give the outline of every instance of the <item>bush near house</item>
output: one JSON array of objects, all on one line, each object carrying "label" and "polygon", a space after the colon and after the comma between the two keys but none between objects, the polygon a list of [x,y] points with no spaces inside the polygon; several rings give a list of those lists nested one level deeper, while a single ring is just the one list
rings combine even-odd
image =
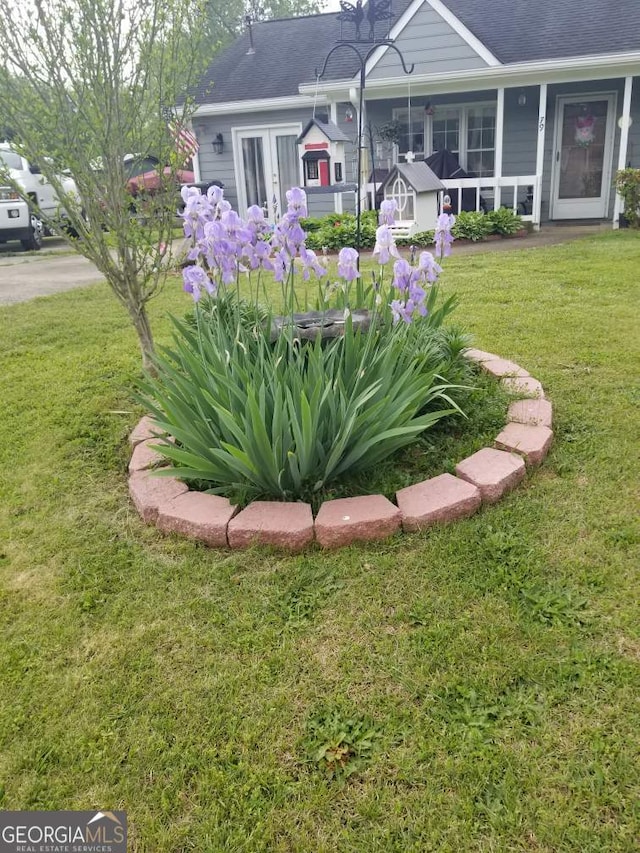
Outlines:
[{"label": "bush near house", "polygon": [[617,172],[615,180],[615,187],[617,191],[623,199],[625,204],[624,211],[624,215],[630,227],[635,228],[640,227],[640,169],[628,168]]},{"label": "bush near house", "polygon": [[[475,242],[485,239],[488,235],[512,236],[523,229],[522,218],[507,207],[488,212],[464,211],[457,215],[453,231],[456,238],[469,240]],[[347,213],[302,219],[301,224],[307,234],[306,246],[316,251],[321,251],[325,248],[332,252],[337,251],[344,246],[355,245],[356,241],[357,222],[355,215]],[[372,248],[375,244],[375,232],[377,225],[377,211],[364,211],[361,218],[361,248]],[[432,229],[397,239],[398,246],[413,246],[423,249],[433,247],[435,233]]]},{"label": "bush near house", "polygon": [[[357,220],[355,215],[348,213],[342,214],[331,214],[322,218],[306,218],[301,221],[301,225],[307,233],[306,246],[316,251],[322,251],[325,247],[330,251],[338,251],[345,246],[352,246],[356,244],[357,228]],[[361,216],[361,225],[360,248],[373,248],[376,240],[377,216],[377,211],[364,211]]]},{"label": "bush near house", "polygon": [[476,242],[483,239],[492,232],[492,227],[488,218],[483,212],[469,211],[461,211],[457,216],[452,231],[456,239],[464,239]]},{"label": "bush near house", "polygon": [[523,229],[523,222],[521,217],[509,208],[502,207],[485,214],[491,229],[489,233],[504,236],[512,236]]}]

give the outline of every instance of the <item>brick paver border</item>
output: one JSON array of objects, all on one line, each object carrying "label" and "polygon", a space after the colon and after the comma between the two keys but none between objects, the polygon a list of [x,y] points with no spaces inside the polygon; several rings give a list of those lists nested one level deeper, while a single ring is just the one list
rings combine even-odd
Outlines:
[{"label": "brick paver border", "polygon": [[150,417],[144,416],[128,437],[133,450],[130,466],[129,491],[143,521],[155,525],[164,533],[178,533],[213,547],[245,548],[254,545],[269,545],[293,552],[299,551],[315,541],[323,548],[343,547],[357,541],[373,541],[393,535],[400,529],[409,532],[471,516],[484,504],[493,504],[524,480],[526,470],[541,464],[548,452],[552,441],[552,404],[546,399],[541,383],[514,362],[481,350],[469,349],[465,354],[486,372],[500,378],[505,387],[522,395],[524,399],[510,404],[505,425],[490,448],[484,448],[456,465],[456,475],[442,474],[396,492],[395,504],[380,494],[325,501],[314,520],[310,504],[298,502],[255,501],[242,510],[225,499],[189,491],[186,486],[170,476],[158,477],[152,469],[162,458],[153,448],[152,440],[160,433]]}]

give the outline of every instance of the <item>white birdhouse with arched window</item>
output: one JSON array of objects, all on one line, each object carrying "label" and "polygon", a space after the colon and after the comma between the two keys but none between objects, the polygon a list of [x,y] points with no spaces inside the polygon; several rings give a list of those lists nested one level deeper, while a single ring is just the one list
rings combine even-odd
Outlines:
[{"label": "white birdhouse with arched window", "polygon": [[345,180],[345,143],[350,141],[337,125],[331,122],[314,118],[309,121],[297,141],[303,166],[304,185],[311,188],[328,187],[343,184]]},{"label": "white birdhouse with arched window", "polygon": [[435,229],[438,213],[438,196],[446,188],[424,161],[414,163],[398,164],[392,169],[382,185],[382,193],[385,199],[393,199],[397,206],[396,226],[409,236],[415,233]]}]

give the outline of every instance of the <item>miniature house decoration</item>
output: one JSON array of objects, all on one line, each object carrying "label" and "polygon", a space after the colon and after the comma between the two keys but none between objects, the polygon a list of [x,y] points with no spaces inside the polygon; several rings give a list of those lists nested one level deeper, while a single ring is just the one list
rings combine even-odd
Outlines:
[{"label": "miniature house decoration", "polygon": [[381,190],[385,199],[392,199],[396,201],[398,211],[396,225],[408,236],[420,232],[435,229],[438,215],[438,202],[440,193],[445,191],[444,185],[424,161],[395,165],[382,184]]},{"label": "miniature house decoration", "polygon": [[328,187],[338,184],[343,184],[345,179],[345,143],[350,141],[337,125],[328,121],[323,121],[314,117],[308,123],[297,140],[303,165],[304,185],[309,188]]}]

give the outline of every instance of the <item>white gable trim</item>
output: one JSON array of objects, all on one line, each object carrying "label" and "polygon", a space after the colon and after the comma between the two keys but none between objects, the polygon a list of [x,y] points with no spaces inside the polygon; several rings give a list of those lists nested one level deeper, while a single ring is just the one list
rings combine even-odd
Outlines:
[{"label": "white gable trim", "polygon": [[[447,23],[451,26],[454,31],[490,66],[498,66],[502,64],[489,50],[450,10],[441,0],[414,0],[409,6],[390,31],[389,38],[395,41],[417,13],[426,3]],[[375,53],[367,65],[366,75],[368,75],[387,52],[387,47],[381,47],[381,50]]]}]

